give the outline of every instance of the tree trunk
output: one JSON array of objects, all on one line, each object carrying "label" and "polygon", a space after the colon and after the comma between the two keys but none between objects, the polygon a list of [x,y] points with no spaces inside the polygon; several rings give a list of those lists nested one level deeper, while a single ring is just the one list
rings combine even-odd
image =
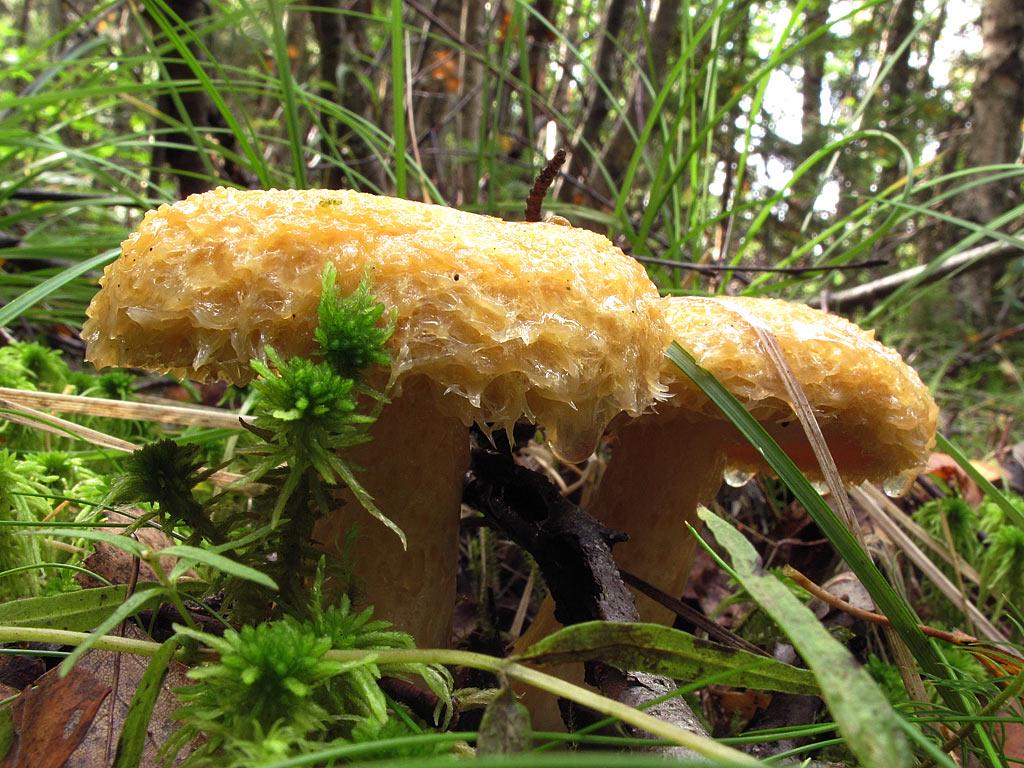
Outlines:
[{"label": "tree trunk", "polygon": [[[1024,5],[1018,0],[986,0],[982,13],[983,52],[970,104],[970,129],[965,138],[965,163],[968,167],[1018,162],[1022,140],[1021,126],[1024,114]],[[989,183],[957,197],[953,207],[956,216],[985,225],[1015,206],[1020,201],[1019,182],[1011,179]],[[972,322],[978,327],[984,327],[993,321],[992,290],[1005,265],[991,265],[974,271],[958,281],[957,293]]]},{"label": "tree trunk", "polygon": [[[549,27],[543,23],[541,18],[553,23],[558,10],[558,4],[553,0],[536,0],[533,4],[533,12],[530,16],[527,26],[527,36],[530,44],[528,68],[532,92],[539,93],[544,85],[544,72],[550,56],[551,45],[556,41],[556,37]],[[529,130],[526,136],[531,136]]]},{"label": "tree trunk", "polygon": [[[211,165],[202,148],[194,145],[188,130],[183,128],[160,134],[153,152],[153,169],[166,166],[168,173],[176,179],[179,195],[183,198],[191,194],[207,191],[212,187]],[[195,75],[189,66],[173,48],[163,60],[162,76],[167,88],[158,96],[157,105],[158,112],[174,123],[181,123],[199,130],[210,125],[211,107],[205,91],[195,88],[178,91],[178,81],[194,79]],[[186,27],[194,27],[209,14],[205,0],[170,0],[166,6]],[[170,24],[179,28],[179,35],[184,36],[184,31],[170,14],[166,15]],[[189,46],[192,53],[198,57],[199,53],[195,46]]]},{"label": "tree trunk", "polygon": [[[358,75],[363,63],[359,60],[370,56],[363,21],[350,19],[343,12],[347,10],[367,14],[372,12],[371,0],[312,0],[310,13],[320,53],[319,76],[322,83],[319,94],[327,102],[334,102],[361,117],[373,120],[371,102],[366,87]],[[384,179],[383,171],[371,148],[357,132],[343,129],[326,108],[321,111],[321,149],[324,167],[321,177],[326,188],[336,189],[348,186],[345,163],[370,186],[383,189]]]},{"label": "tree trunk", "polygon": [[[311,16],[320,52],[319,75],[322,82],[319,94],[326,102],[338,100],[338,74],[341,62],[342,40],[342,20],[339,0],[314,0],[310,4],[312,9]],[[337,124],[327,110],[321,110],[321,151],[326,167],[323,177],[326,188],[336,189],[342,186],[343,177],[342,168],[326,159],[333,155],[332,148],[337,136]]]},{"label": "tree trunk", "polygon": [[[638,71],[633,79],[628,103],[628,112],[621,117],[602,154],[602,161],[613,182],[620,182],[636,147],[632,132],[639,132],[645,124],[652,97]],[[647,72],[651,87],[656,89],[661,86],[665,67],[671,50],[678,42],[681,3],[664,1],[659,4],[656,15],[650,25],[648,48],[644,57],[648,63]],[[588,191],[597,204],[601,205],[607,202],[613,192],[602,174],[592,174],[588,186]]]},{"label": "tree trunk", "polygon": [[[413,87],[418,97],[416,104],[414,128],[421,145],[423,168],[446,200],[454,203],[457,199],[461,177],[452,166],[452,151],[458,142],[455,114],[452,108],[458,101],[463,88],[460,76],[458,31],[462,26],[464,0],[437,0],[425,24],[422,66],[413,66]],[[441,37],[428,37],[429,32]]]},{"label": "tree trunk", "polygon": [[[617,60],[617,50],[616,39],[621,33],[627,8],[632,4],[623,0],[610,0],[600,28],[602,33],[593,61],[594,78],[595,82],[589,104],[574,142],[568,171],[569,177],[579,183],[591,183],[598,174],[598,165],[595,151],[601,131],[611,107],[606,91],[598,85],[598,81],[609,88],[613,87]],[[561,189],[560,198],[573,200],[579,190],[576,184],[564,184]]]},{"label": "tree trunk", "polygon": [[[915,138],[909,133],[914,131],[914,115],[908,114],[907,99],[910,92],[911,79],[910,56],[912,46],[908,45],[901,52],[895,61],[882,87],[882,106],[888,130],[913,144]],[[913,32],[917,2],[913,0],[900,0],[893,11],[882,44],[882,52],[887,55],[898,49]],[[898,156],[893,156],[883,171],[879,183],[879,189],[883,190],[895,183],[905,171]]]},{"label": "tree trunk", "polygon": [[[457,160],[461,165],[461,178],[456,198],[458,206],[474,205],[478,200],[479,181],[475,160],[479,146],[482,83],[483,79],[483,66],[480,60],[471,56],[464,47],[460,52],[459,63],[460,107],[457,113],[457,133],[460,145],[465,151],[456,153]],[[469,2],[463,4],[459,33],[469,50],[483,51],[482,28],[482,18],[483,3]]]},{"label": "tree trunk", "polygon": [[[801,84],[802,106],[801,131],[804,157],[811,153],[811,148],[817,145],[822,130],[821,121],[821,98],[824,76],[825,56],[829,46],[827,39],[819,39],[806,48],[802,58],[803,74]],[[829,4],[823,0],[810,4],[806,12],[804,26],[806,34],[810,34],[828,22]]]}]

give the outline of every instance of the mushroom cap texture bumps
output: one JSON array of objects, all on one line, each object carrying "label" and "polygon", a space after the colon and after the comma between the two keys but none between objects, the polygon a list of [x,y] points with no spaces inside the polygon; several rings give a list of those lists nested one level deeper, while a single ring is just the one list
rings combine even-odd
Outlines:
[{"label": "mushroom cap texture bumps", "polygon": [[[922,467],[935,441],[938,408],[916,372],[904,362],[899,353],[875,340],[873,331],[866,331],[843,318],[799,304],[774,299],[743,297],[681,297],[663,299],[663,310],[673,331],[673,337],[745,405],[807,473],[820,478],[817,462],[789,403],[781,375],[763,347],[753,323],[759,324],[774,336],[794,376],[803,389],[841,474],[850,482],[886,480]],[[688,420],[724,419],[718,410],[686,376],[672,366],[665,366],[671,398],[657,408],[666,416]],[[766,468],[762,460],[738,434],[729,449],[729,465],[736,469],[755,471]]]},{"label": "mushroom cap texture bumps", "polygon": [[365,273],[377,298],[396,312],[397,329],[390,343],[393,384],[420,373],[436,384],[439,406],[467,424],[492,422],[507,428],[522,416],[545,426],[556,447],[568,458],[582,459],[594,448],[607,423],[621,411],[637,416],[664,391],[658,377],[668,336],[656,290],[641,266],[603,237],[589,231],[545,223],[514,223],[443,207],[347,191],[243,191],[221,188],[148,212],[140,226],[122,245],[122,256],[106,268],[83,330],[88,358],[97,366],[135,367],[200,380],[222,378],[239,384],[252,378],[249,359],[262,356],[268,343],[285,357],[312,353],[323,268],[333,262],[342,292],[353,291]]}]

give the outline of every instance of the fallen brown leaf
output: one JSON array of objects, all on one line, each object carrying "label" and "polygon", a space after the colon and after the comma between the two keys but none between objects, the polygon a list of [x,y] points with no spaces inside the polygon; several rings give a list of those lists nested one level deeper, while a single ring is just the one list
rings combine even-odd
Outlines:
[{"label": "fallen brown leaf", "polygon": [[[116,689],[103,703],[84,738],[65,764],[65,768],[97,768],[110,765],[132,697],[149,662],[148,658],[127,654],[120,654],[120,667]],[[141,768],[156,768],[162,764],[157,759],[157,751],[170,735],[176,726],[170,715],[178,707],[173,692],[175,688],[189,684],[185,674],[187,667],[179,662],[171,661],[151,716],[141,764]],[[118,654],[94,651],[87,654],[76,667],[85,669],[98,680],[113,688]],[[128,622],[123,635],[140,639],[151,639]],[[112,745],[108,756],[108,744]]]},{"label": "fallen brown leaf", "polygon": [[[134,558],[125,551],[103,542],[94,542],[93,551],[84,561],[84,566],[115,584],[128,584],[134,581],[133,576],[136,565]],[[144,527],[134,532],[134,538],[150,550],[159,550],[177,543],[159,528]],[[144,563],[140,563],[137,582],[141,583],[158,581],[156,575],[150,567]],[[132,518],[120,513],[111,511],[106,515],[109,522],[124,524],[126,528],[134,522]],[[105,585],[102,581],[93,578],[87,574],[76,574],[76,580],[84,587],[96,587]],[[173,569],[177,558],[165,557],[161,559],[161,567],[167,572]],[[110,532],[124,534],[124,529],[110,528]]]},{"label": "fallen brown leaf", "polygon": [[15,739],[2,765],[3,768],[62,768],[86,736],[102,704],[107,698],[111,688],[86,669],[76,667],[67,677],[61,678],[58,669],[52,669],[40,678],[36,685],[25,690],[13,706],[13,718]]},{"label": "fallen brown leaf", "polygon": [[976,483],[964,471],[952,457],[944,453],[933,453],[929,456],[926,473],[937,477],[947,484],[954,486],[959,489],[966,502],[975,507],[982,501],[983,495]]}]

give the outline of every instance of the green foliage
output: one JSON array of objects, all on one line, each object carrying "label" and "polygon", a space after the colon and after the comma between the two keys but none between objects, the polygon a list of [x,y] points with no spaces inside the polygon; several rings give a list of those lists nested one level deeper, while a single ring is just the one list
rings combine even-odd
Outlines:
[{"label": "green foliage", "polygon": [[909,702],[909,697],[899,669],[893,665],[885,662],[872,653],[868,658],[865,667],[869,673],[885,694],[890,703],[896,706]]},{"label": "green foliage", "polygon": [[[848,265],[866,252],[889,259],[891,269],[927,262],[929,268],[981,241],[1011,238],[1021,209],[983,224],[946,220],[956,201],[971,198],[993,181],[1019,185],[1020,166],[967,168],[958,144],[961,105],[968,103],[974,62],[969,54],[943,62],[946,10],[916,5],[908,26],[895,24],[892,4],[627,3],[623,25],[603,30],[599,21],[609,4],[465,3],[466,19],[424,25],[415,6],[394,1],[336,10],[345,30],[358,32],[332,76],[315,73],[326,52],[307,27],[317,12],[285,5],[211,0],[207,17],[181,25],[162,0],[125,5],[109,0],[75,14],[69,4],[24,4],[24,25],[0,21],[6,63],[0,78],[0,231],[20,243],[0,251],[0,324],[79,325],[97,276],[141,211],[179,194],[160,151],[196,147],[202,181],[250,186],[341,186],[456,202],[465,207],[518,215],[534,173],[557,136],[578,159],[550,206],[628,243],[634,255],[674,261],[763,266]],[[231,514],[219,517],[237,557],[262,570],[290,571],[299,581],[308,558],[308,524],[323,502],[325,483],[347,482],[373,512],[351,466],[325,461],[319,451],[362,439],[376,403],[358,380],[346,394],[324,370],[354,380],[361,365],[382,364],[387,319],[363,283],[348,309],[321,297],[322,370],[297,372],[290,361],[269,360],[276,404],[256,405],[272,445],[256,463],[276,499],[235,500]],[[1012,418],[1020,410],[1019,339],[968,335],[946,285],[913,286],[872,310],[888,341],[898,335],[943,396],[943,407],[978,453],[988,449],[993,412]],[[994,580],[990,605],[1013,593],[1020,539],[987,504],[980,511],[981,544],[958,509],[948,513],[956,546]],[[56,357],[41,347],[26,355],[0,348],[0,385],[57,390],[62,374],[77,393],[131,399],[134,378],[120,371],[98,376],[57,370]],[[736,290],[807,297],[874,278],[867,270],[696,283],[682,270],[651,265],[652,275],[670,291]],[[110,460],[41,454],[16,467],[15,481],[37,482],[32,490],[97,501],[105,494]],[[198,459],[173,455],[165,471],[165,503],[148,492],[164,525],[179,527],[199,503],[204,517],[214,516],[193,483]],[[225,766],[294,754],[302,734],[276,723],[226,747]],[[0,439],[16,452],[71,448],[62,438],[7,424]],[[909,629],[912,616],[888,594],[882,604],[925,667],[938,674]],[[949,322],[938,326],[928,311],[928,333],[906,327],[906,310],[927,301],[949,308]],[[118,437],[151,439],[157,430],[139,423],[85,418],[81,421]],[[1020,316],[1018,265],[1001,282],[1011,329]],[[459,61],[454,90],[437,90],[438,52]],[[653,8],[681,9],[658,54]],[[210,124],[177,105],[200,93],[216,117]],[[80,199],[17,199],[31,188],[95,195]],[[37,521],[50,503],[14,493],[12,504],[28,504]],[[355,406],[334,424],[319,406],[350,402]],[[308,438],[301,456],[287,450],[289,429]],[[401,732],[406,722],[390,717],[377,735]],[[923,522],[941,543],[945,535],[929,512]],[[829,532],[841,555],[850,555],[851,542]],[[353,741],[375,719],[366,717],[350,729]],[[872,575],[855,555],[855,570],[870,585]],[[0,529],[0,546],[37,536],[8,536]],[[287,524],[250,539],[278,517]],[[429,125],[429,153],[417,135]],[[823,79],[810,90],[817,64]],[[949,84],[933,72],[949,68]],[[785,114],[802,101],[803,115]],[[221,446],[209,437],[211,458]]]},{"label": "green foliage", "polygon": [[29,453],[24,454],[26,459],[38,465],[41,469],[40,478],[45,478],[51,492],[79,501],[100,503],[110,491],[110,474],[99,471],[80,457],[65,451],[56,450]]},{"label": "green foliage", "polygon": [[268,470],[284,461],[289,461],[299,472],[312,467],[328,482],[333,482],[336,472],[335,450],[367,441],[366,428],[373,420],[358,413],[354,380],[340,375],[324,364],[300,358],[283,361],[273,349],[268,348],[267,356],[273,368],[259,361],[252,361],[252,367],[261,377],[252,385],[258,396],[254,409],[254,426],[266,432],[268,443],[275,451],[262,462]]},{"label": "green foliage", "polygon": [[253,410],[255,427],[266,442],[267,448],[251,474],[252,479],[258,479],[282,463],[289,464],[289,476],[279,497],[274,516],[275,522],[305,472],[312,469],[325,483],[334,484],[338,476],[347,477],[352,474],[335,452],[368,441],[367,428],[375,419],[359,413],[354,380],[339,375],[326,364],[299,358],[283,361],[273,349],[267,348],[267,357],[273,368],[262,362],[254,360],[251,367],[261,376],[252,386],[258,397]]},{"label": "green foliage", "polygon": [[314,333],[324,358],[336,372],[345,377],[356,378],[365,369],[373,365],[389,365],[390,356],[385,346],[395,328],[395,314],[391,312],[385,324],[381,322],[386,313],[385,305],[376,301],[371,292],[369,277],[364,276],[355,292],[347,296],[341,296],[336,286],[336,269],[332,263],[324,268],[321,296],[318,311],[319,323]]},{"label": "green foliage", "polygon": [[22,342],[16,341],[0,349],[0,386],[32,390],[59,391],[67,382],[70,372],[59,351],[50,349],[35,342]]},{"label": "green foliage", "polygon": [[[914,520],[939,542],[945,545],[951,544],[955,551],[970,561],[980,545],[977,536],[978,530],[978,515],[962,498],[950,496],[930,501],[922,505],[914,514]],[[948,537],[946,533],[947,526],[949,532]]]},{"label": "green foliage", "polygon": [[[978,506],[978,528],[987,535],[991,535],[1005,526],[1013,523],[1008,517],[1008,511],[995,501],[986,499]],[[1024,518],[1024,498],[1006,493],[1005,497],[1013,507],[1017,509]]]},{"label": "green foliage", "polygon": [[[70,371],[57,350],[51,350],[38,343],[15,341],[0,348],[0,386],[26,390],[60,391],[68,381]],[[16,450],[36,450],[44,448],[48,445],[36,430],[11,423],[6,420],[0,420],[0,433],[9,447]]]},{"label": "green foliage", "polygon": [[1019,605],[1024,599],[1024,530],[1008,524],[992,533],[983,557],[980,575],[983,588],[983,596],[990,594],[999,595],[998,606],[994,617],[997,621],[1003,604],[1007,599]]},{"label": "green foliage", "polygon": [[318,589],[309,620],[301,621],[293,617],[225,632],[223,638],[179,627],[179,634],[201,642],[219,654],[219,661],[196,668],[188,674],[197,684],[177,691],[184,706],[175,713],[184,725],[168,743],[167,758],[201,733],[206,740],[185,762],[191,766],[221,765],[226,757],[229,765],[245,765],[248,760],[284,757],[317,744],[357,742],[410,733],[409,714],[387,699],[377,683],[382,674],[421,675],[449,709],[451,705],[451,678],[442,667],[422,664],[378,665],[369,657],[359,661],[339,662],[324,658],[327,650],[411,648],[410,636],[390,630],[387,622],[372,620],[372,608],[354,614],[346,597],[339,605],[321,608]]},{"label": "green foliage", "polygon": [[[948,527],[953,546],[960,557],[973,564],[978,563],[980,585],[979,600],[983,603],[991,597],[996,597],[992,620],[999,621],[1005,603],[1018,604],[1024,597],[1024,530],[1018,527],[1009,519],[1008,510],[994,500],[983,501],[976,511],[958,497],[946,497],[926,502],[914,515],[914,519],[931,535],[944,544],[948,543],[944,525]],[[1024,499],[1007,495],[1007,502],[1016,509],[1024,513]],[[948,571],[950,566],[942,566]]]},{"label": "green foliage", "polygon": [[67,382],[70,371],[59,350],[49,348],[35,342],[16,342],[0,351],[0,356],[6,349],[17,355],[27,374],[36,388],[48,391],[59,391]]},{"label": "green foliage", "polygon": [[292,621],[278,621],[255,626],[243,626],[239,632],[229,628],[221,638],[203,633],[191,635],[220,654],[217,662],[200,666],[189,672],[189,677],[201,683],[182,689],[179,695],[184,704],[177,716],[208,736],[208,746],[212,752],[225,740],[236,737],[250,740],[282,719],[302,735],[325,728],[330,715],[316,700],[313,694],[331,678],[347,670],[344,664],[322,660],[323,655],[330,647],[330,641],[313,633],[311,629]]},{"label": "green foliage", "polygon": [[[203,459],[199,445],[180,445],[169,438],[146,446],[130,454],[124,463],[124,473],[114,481],[107,501],[110,505],[145,502],[157,504],[155,514],[166,532],[181,524],[190,527],[193,542],[203,539],[219,544],[224,538],[192,493],[193,487],[207,478],[211,472],[201,470]],[[150,516],[143,516],[135,526],[144,524]]]},{"label": "green foliage", "polygon": [[[414,644],[410,635],[390,629],[390,622],[372,619],[373,611],[371,606],[357,613],[352,611],[349,597],[343,594],[338,605],[323,607],[323,583],[326,559],[322,557],[319,563],[311,600],[309,624],[317,634],[329,638],[332,650],[367,650],[389,648],[413,648]],[[446,724],[452,713],[452,677],[444,666],[425,664],[395,664],[379,665],[373,664],[342,681],[343,689],[339,692],[341,703],[349,708],[360,705],[364,711],[363,732],[373,724],[383,727],[387,722],[385,702],[374,682],[383,674],[404,678],[414,676],[424,681],[437,698],[444,712],[434,712],[435,720]]]},{"label": "green foliage", "polygon": [[[288,462],[294,476],[312,468],[327,483],[334,483],[336,476],[346,477],[352,474],[337,456],[337,451],[368,441],[367,429],[376,417],[360,414],[358,395],[366,390],[358,386],[358,378],[367,366],[388,364],[390,358],[385,346],[394,329],[394,318],[381,325],[386,309],[371,293],[369,280],[365,276],[351,296],[342,296],[336,286],[336,269],[330,263],[324,270],[315,337],[325,362],[315,362],[302,358],[283,361],[272,348],[266,349],[270,366],[255,359],[251,365],[260,376],[253,386],[258,396],[254,410],[256,426],[274,449],[254,471],[255,478],[281,463]],[[283,493],[279,506],[288,498]]]},{"label": "green foliage", "polygon": [[721,547],[728,552],[737,577],[760,606],[773,617],[817,678],[822,694],[850,750],[866,766],[910,766],[911,754],[908,743],[887,700],[866,671],[858,665],[848,650],[833,638],[806,606],[793,597],[791,592],[774,577],[761,573],[756,552],[751,544],[727,522],[703,507],[698,513]]},{"label": "green foliage", "polygon": [[313,332],[327,360],[315,362],[301,357],[285,361],[269,346],[266,351],[269,364],[253,359],[251,366],[261,377],[252,385],[256,395],[253,430],[267,444],[257,452],[262,456],[249,475],[252,480],[260,479],[284,463],[289,470],[278,494],[270,522],[275,526],[287,509],[290,520],[284,538],[283,566],[291,571],[289,595],[295,591],[305,544],[310,539],[315,511],[327,512],[328,505],[320,485],[343,481],[363,507],[405,541],[403,532],[379,510],[339,452],[369,440],[368,430],[377,413],[362,413],[363,394],[378,408],[387,398],[357,380],[363,369],[353,371],[354,365],[388,361],[384,345],[393,330],[393,321],[378,327],[385,308],[374,299],[365,278],[351,297],[340,297],[335,285],[336,272],[330,265],[324,271],[317,329]]},{"label": "green foliage", "polygon": [[[46,493],[47,489],[38,479],[42,473],[42,466],[30,461],[18,460],[8,449],[0,449],[0,525],[4,522],[25,523],[38,522],[51,511],[48,503],[34,494]],[[44,585],[44,573],[39,569],[20,570],[13,573],[4,572],[41,562],[41,550],[38,536],[32,534],[25,528],[0,526],[0,597],[4,600],[39,595]]]},{"label": "green foliage", "polygon": [[31,373],[24,364],[24,362],[15,345],[10,345],[0,348],[0,386],[29,390],[34,390],[36,387]]}]

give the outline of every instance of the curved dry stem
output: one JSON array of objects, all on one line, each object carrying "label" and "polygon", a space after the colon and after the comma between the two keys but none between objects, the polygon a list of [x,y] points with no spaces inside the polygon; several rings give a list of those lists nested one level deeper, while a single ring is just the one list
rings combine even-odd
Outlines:
[{"label": "curved dry stem", "polygon": [[[620,719],[628,724],[713,759],[725,761],[732,765],[759,766],[764,764],[741,752],[703,736],[685,731],[633,708],[586,690],[578,688],[554,677],[511,661],[471,652],[440,649],[379,649],[375,650],[332,650],[323,655],[325,659],[344,662],[372,659],[377,665],[423,663],[463,666],[488,671],[561,695],[602,714]],[[0,643],[37,642],[76,646],[93,637],[87,633],[34,627],[14,627],[0,626]],[[98,650],[129,653],[152,657],[162,646],[155,642],[107,635],[93,640],[92,648]]]}]

